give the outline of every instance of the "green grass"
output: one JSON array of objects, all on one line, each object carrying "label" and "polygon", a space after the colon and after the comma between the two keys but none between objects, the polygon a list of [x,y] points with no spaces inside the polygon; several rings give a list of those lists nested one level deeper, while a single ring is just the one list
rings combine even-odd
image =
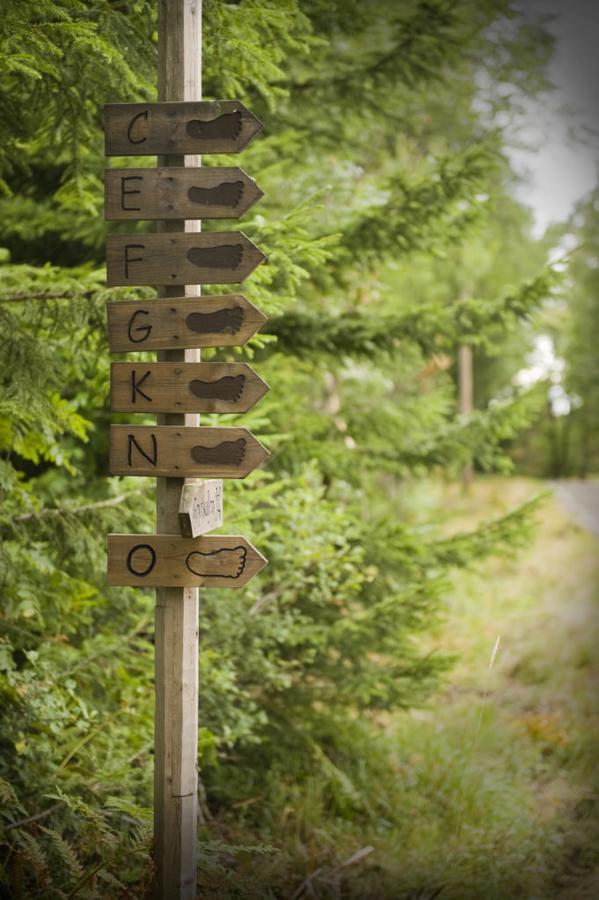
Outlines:
[{"label": "green grass", "polygon": [[[444,898],[458,900],[524,898],[587,900],[599,896],[599,813],[597,809],[598,632],[596,610],[599,582],[598,540],[577,528],[551,497],[541,509],[535,541],[515,558],[496,559],[456,578],[444,623],[430,643],[459,657],[443,691],[427,708],[369,722],[357,721],[347,735],[337,735],[335,758],[315,756],[302,779],[284,771],[270,774],[258,806],[265,812],[257,829],[256,805],[239,809],[237,819],[214,823],[210,832],[238,844],[251,830],[253,841],[273,844],[279,852],[259,858],[242,852],[233,866],[239,894],[232,887],[230,896],[349,898]],[[521,479],[479,480],[468,497],[451,488],[435,488],[450,531],[470,528],[478,520],[498,514],[535,493],[540,485]],[[210,892],[210,878],[203,884],[206,896],[225,896]]]}]

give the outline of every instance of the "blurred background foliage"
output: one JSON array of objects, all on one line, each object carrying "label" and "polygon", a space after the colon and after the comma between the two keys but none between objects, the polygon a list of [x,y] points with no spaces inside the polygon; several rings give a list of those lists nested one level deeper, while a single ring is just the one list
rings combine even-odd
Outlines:
[{"label": "blurred background foliage", "polygon": [[[226,532],[246,534],[270,560],[270,567],[241,593],[202,591],[200,760],[205,834],[201,869],[226,882],[235,858],[264,854],[277,839],[276,815],[317,778],[334,817],[361,817],[364,807],[349,778],[382,716],[423,703],[452,661],[430,640],[455,572],[525,541],[536,501],[519,497],[516,506],[451,538],[443,534],[435,504],[413,500],[432,479],[455,479],[467,464],[487,473],[520,470],[539,476],[590,472],[597,469],[597,196],[582,204],[572,222],[536,240],[530,212],[515,200],[503,129],[522,99],[544,90],[552,40],[541,27],[523,23],[512,0],[276,0],[204,0],[204,96],[238,97],[265,122],[265,135],[238,158],[206,157],[205,165],[243,165],[265,191],[265,198],[241,227],[269,256],[243,290],[271,319],[246,349],[207,351],[205,359],[251,359],[272,390],[243,421],[273,452],[268,468],[226,488]],[[153,484],[149,479],[107,478],[108,372],[104,303],[135,292],[105,288],[102,105],[155,98],[156,10],[150,0],[3,0],[0,19],[0,216],[0,585],[0,720],[3,866],[0,881],[17,896],[112,896],[147,885],[152,771],[153,596],[105,584],[105,534],[110,531],[153,532]],[[550,383],[517,381],[540,335],[550,335],[565,365],[559,387],[568,414],[555,416]],[[456,398],[456,352],[464,343],[474,349],[475,410],[460,416]],[[215,838],[212,822],[238,816],[242,808],[245,831],[232,842]],[[567,233],[577,238],[569,266],[550,264]]]}]

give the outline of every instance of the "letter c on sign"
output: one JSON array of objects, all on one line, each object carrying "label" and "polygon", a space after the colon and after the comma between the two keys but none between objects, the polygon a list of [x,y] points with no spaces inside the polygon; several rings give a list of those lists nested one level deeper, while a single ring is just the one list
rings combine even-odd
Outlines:
[{"label": "letter c on sign", "polygon": [[147,109],[133,116],[130,122],[127,131],[127,135],[128,139],[131,144],[141,144],[147,140],[147,135],[137,138],[134,137],[133,132],[134,127],[138,120],[145,120],[147,124],[148,116],[148,111]]},{"label": "letter c on sign", "polygon": [[[126,563],[128,571],[132,574],[139,577],[145,577],[152,571],[156,563],[156,553],[153,547],[148,544],[135,544],[128,553]],[[139,554],[137,561],[138,568],[134,567],[135,558],[136,554]]]}]

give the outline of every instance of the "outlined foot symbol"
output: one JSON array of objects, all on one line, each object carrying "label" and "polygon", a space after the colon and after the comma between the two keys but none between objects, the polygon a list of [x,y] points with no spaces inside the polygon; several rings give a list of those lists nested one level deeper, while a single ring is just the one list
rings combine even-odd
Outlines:
[{"label": "outlined foot symbol", "polygon": [[242,126],[242,116],[240,111],[221,115],[215,119],[207,121],[195,120],[187,121],[186,130],[189,137],[206,141],[213,140],[237,140],[240,135]]},{"label": "outlined foot symbol", "polygon": [[196,551],[191,552],[186,559],[186,566],[192,573],[200,577],[215,577],[236,579],[240,577],[245,568],[247,557],[247,549],[243,545],[233,548],[225,548],[207,553]]},{"label": "outlined foot symbol", "polygon": [[211,188],[205,188],[193,186],[189,188],[188,193],[189,200],[198,204],[230,207],[234,208],[238,206],[241,200],[243,193],[243,182],[238,181],[236,182],[226,182]]},{"label": "outlined foot symbol", "polygon": [[213,447],[208,447],[197,445],[191,448],[191,456],[196,463],[204,465],[223,465],[236,467],[240,465],[245,455],[246,447],[246,441],[243,437],[233,441],[225,441]]},{"label": "outlined foot symbol", "polygon": [[223,245],[209,248],[191,247],[187,253],[187,258],[190,263],[201,268],[235,269],[240,265],[243,255],[243,247],[240,243],[233,245]]},{"label": "outlined foot symbol", "polygon": [[226,376],[215,381],[192,380],[189,384],[189,388],[194,395],[201,399],[217,399],[232,402],[237,402],[243,393],[245,378],[244,374],[235,376]]},{"label": "outlined foot symbol", "polygon": [[242,307],[235,307],[231,308],[226,308],[210,313],[204,313],[194,312],[189,314],[186,319],[186,324],[188,328],[196,333],[222,333],[234,335],[240,330],[243,320],[244,315]]}]

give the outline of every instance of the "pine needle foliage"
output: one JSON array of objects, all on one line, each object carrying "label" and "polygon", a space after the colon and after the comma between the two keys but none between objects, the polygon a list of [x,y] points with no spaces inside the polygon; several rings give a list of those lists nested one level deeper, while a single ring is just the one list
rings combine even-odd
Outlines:
[{"label": "pine needle foliage", "polygon": [[391,354],[399,352],[404,344],[415,344],[427,355],[453,350],[459,342],[489,349],[508,329],[519,326],[545,300],[551,297],[561,279],[560,273],[548,268],[503,296],[495,298],[459,298],[443,306],[432,302],[410,305],[403,314],[383,313],[377,316],[359,309],[350,309],[343,315],[331,315],[324,311],[316,313],[306,309],[291,310],[280,316],[272,316],[264,330],[278,339],[269,346],[266,352],[308,357],[323,354],[369,359],[378,354]]}]

